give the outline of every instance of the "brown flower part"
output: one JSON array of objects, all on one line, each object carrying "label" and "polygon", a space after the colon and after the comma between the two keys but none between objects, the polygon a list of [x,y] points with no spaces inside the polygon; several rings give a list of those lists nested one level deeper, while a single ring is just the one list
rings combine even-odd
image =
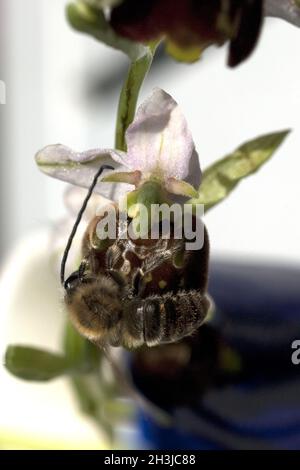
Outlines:
[{"label": "brown flower part", "polygon": [[228,41],[230,42],[230,47],[228,63],[232,67],[237,65],[247,58],[253,50],[259,37],[263,18],[263,0],[125,0],[112,10],[110,22],[115,31],[121,35],[139,42],[146,42],[157,40],[162,37],[166,38],[168,52],[177,59],[191,62],[199,58],[201,51],[212,44],[221,45]]}]

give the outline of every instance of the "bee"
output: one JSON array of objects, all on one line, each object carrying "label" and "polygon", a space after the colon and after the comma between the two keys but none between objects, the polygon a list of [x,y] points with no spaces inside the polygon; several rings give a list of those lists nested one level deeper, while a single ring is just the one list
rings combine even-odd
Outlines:
[{"label": "bee", "polygon": [[73,324],[82,335],[99,346],[122,346],[128,349],[135,349],[144,345],[154,346],[178,341],[196,331],[206,318],[210,303],[206,294],[209,251],[208,235],[204,226],[204,243],[201,250],[191,251],[185,249],[185,239],[175,239],[172,229],[168,238],[134,240],[129,237],[120,237],[121,228],[119,223],[115,239],[110,239],[106,247],[99,248],[95,240],[97,223],[101,220],[101,216],[95,216],[87,227],[82,244],[82,260],[78,269],[65,280],[64,276],[66,260],[77,228],[97,180],[104,168],[111,168],[106,166],[100,168],[96,175],[81,209],[71,234],[63,257],[61,271],[61,281],[65,290],[65,303]]}]

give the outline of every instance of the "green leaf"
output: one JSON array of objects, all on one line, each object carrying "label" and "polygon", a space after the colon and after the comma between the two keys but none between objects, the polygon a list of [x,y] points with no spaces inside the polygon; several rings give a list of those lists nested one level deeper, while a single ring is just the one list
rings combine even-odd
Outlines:
[{"label": "green leaf", "polygon": [[149,48],[148,47],[117,35],[106,20],[104,13],[101,8],[89,5],[83,0],[68,4],[66,12],[68,20],[73,28],[81,32],[86,33],[109,46],[124,52],[133,61],[135,61],[147,53]]},{"label": "green leaf", "polygon": [[211,208],[225,199],[239,183],[243,179],[258,171],[261,166],[266,163],[282,143],[289,133],[289,129],[284,131],[278,132],[259,137],[244,144],[231,154],[213,164],[204,171],[198,197],[189,200],[188,202],[194,205],[199,204],[204,204],[206,213]]},{"label": "green leaf", "polygon": [[98,369],[100,361],[102,355],[101,350],[89,341],[82,337],[73,326],[70,322],[68,322],[65,329],[64,340],[64,344],[63,344],[66,357],[69,363],[71,363],[76,371],[83,373],[90,372]]},{"label": "green leaf", "polygon": [[8,346],[5,356],[5,366],[8,371],[14,375],[25,380],[40,381],[47,381],[53,379],[69,372],[71,368],[69,361],[62,356],[42,350],[36,348],[20,346]]},{"label": "green leaf", "polygon": [[114,435],[114,427],[111,419],[103,416],[103,406],[107,399],[101,388],[101,386],[94,373],[91,377],[83,376],[73,377],[71,382],[74,394],[77,399],[80,410],[89,417],[93,419],[94,422],[102,432],[104,431],[112,446]]},{"label": "green leaf", "polygon": [[71,380],[72,387],[77,399],[79,407],[83,413],[85,413],[92,417],[98,419],[99,411],[102,407],[104,400],[104,394],[100,384],[98,376],[95,374],[89,374],[91,375],[76,376],[72,377],[72,382]]},{"label": "green leaf", "polygon": [[100,8],[110,7],[114,7],[120,4],[124,0],[84,0],[85,2],[86,3],[92,6]]}]

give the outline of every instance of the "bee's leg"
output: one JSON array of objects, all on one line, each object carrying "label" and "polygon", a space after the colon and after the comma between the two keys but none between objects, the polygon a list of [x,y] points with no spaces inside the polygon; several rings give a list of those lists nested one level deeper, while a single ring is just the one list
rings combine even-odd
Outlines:
[{"label": "bee's leg", "polygon": [[210,303],[207,296],[198,290],[182,290],[175,294],[171,293],[167,293],[162,295],[155,295],[147,297],[143,302],[144,340],[150,346],[165,343],[177,341],[193,333],[202,324],[206,317],[209,309]]},{"label": "bee's leg", "polygon": [[108,268],[107,273],[115,282],[121,289],[125,289],[127,282],[125,276],[119,271],[115,269],[109,269]]},{"label": "bee's leg", "polygon": [[145,274],[141,268],[138,268],[135,273],[134,277],[133,278],[133,295],[139,298],[141,298],[144,292],[146,287],[146,283],[144,282],[144,278]]},{"label": "bee's leg", "polygon": [[85,259],[83,259],[79,267],[78,272],[78,276],[80,280],[83,280],[84,276],[85,273],[88,267],[88,261]]},{"label": "bee's leg", "polygon": [[124,288],[126,284],[126,280],[123,274],[118,270],[114,268],[115,265],[119,259],[121,255],[121,251],[119,247],[116,245],[114,245],[109,248],[108,249],[106,253],[106,264],[107,272],[112,279],[122,288]]},{"label": "bee's leg", "polygon": [[122,253],[120,248],[118,245],[114,244],[112,246],[107,249],[106,256],[106,261],[105,259],[107,269],[110,270],[114,269],[114,267],[121,257]]}]

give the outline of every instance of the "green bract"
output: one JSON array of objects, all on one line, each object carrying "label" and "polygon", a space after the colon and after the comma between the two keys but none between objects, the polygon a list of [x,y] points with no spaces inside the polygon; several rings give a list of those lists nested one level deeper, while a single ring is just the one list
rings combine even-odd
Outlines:
[{"label": "green bract", "polygon": [[84,1],[79,1],[67,5],[67,17],[72,27],[77,30],[88,34],[107,45],[124,52],[133,61],[135,61],[149,52],[148,47],[143,45],[119,36],[114,31],[109,25],[101,8],[89,5]]},{"label": "green bract", "polygon": [[56,378],[69,372],[71,368],[71,364],[64,356],[52,353],[32,347],[18,346],[8,346],[5,357],[5,366],[9,372],[16,376],[25,380],[46,381]]},{"label": "green bract", "polygon": [[101,350],[80,336],[70,323],[67,323],[64,339],[64,353],[58,354],[32,347],[17,345],[8,346],[5,357],[5,365],[8,371],[17,377],[28,380],[39,381],[45,381],[53,379],[64,374],[73,375],[78,375],[91,372],[97,369],[102,355]]},{"label": "green bract", "polygon": [[241,146],[231,154],[213,164],[204,171],[200,188],[198,198],[192,198],[189,202],[193,204],[204,204],[206,213],[211,208],[225,199],[243,178],[245,178],[258,171],[261,166],[268,161],[290,132],[288,129],[280,132],[273,133],[259,137],[246,143]]},{"label": "green bract", "polygon": [[119,5],[124,0],[84,0],[85,3],[92,6],[102,9],[103,8],[109,7],[113,7]]}]

